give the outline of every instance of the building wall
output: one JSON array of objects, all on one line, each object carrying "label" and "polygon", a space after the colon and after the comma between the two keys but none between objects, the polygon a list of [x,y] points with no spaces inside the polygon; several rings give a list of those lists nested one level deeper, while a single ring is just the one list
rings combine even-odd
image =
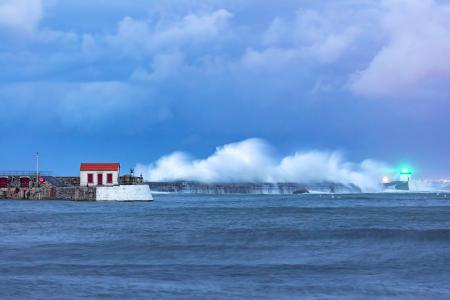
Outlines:
[{"label": "building wall", "polygon": [[401,174],[400,177],[400,181],[404,182],[408,182],[412,180],[411,179],[412,175],[408,174]]},{"label": "building wall", "polygon": [[[98,184],[98,174],[103,174],[103,186],[110,186],[119,185],[119,171],[80,171],[80,186],[97,186]],[[113,174],[113,183],[108,185],[107,180],[107,174]],[[88,174],[93,174],[93,182],[92,184],[88,184]]]}]

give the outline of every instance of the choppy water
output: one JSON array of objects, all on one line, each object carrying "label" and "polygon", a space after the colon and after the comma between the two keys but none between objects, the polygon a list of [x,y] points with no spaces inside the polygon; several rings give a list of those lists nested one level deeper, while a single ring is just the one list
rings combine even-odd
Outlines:
[{"label": "choppy water", "polygon": [[322,298],[330,299],[450,299],[450,195],[419,194],[380,195],[341,195],[336,197],[315,195],[283,196],[191,196],[157,195],[155,203],[85,203],[54,201],[31,202],[11,201],[0,201],[0,299],[293,299]]}]

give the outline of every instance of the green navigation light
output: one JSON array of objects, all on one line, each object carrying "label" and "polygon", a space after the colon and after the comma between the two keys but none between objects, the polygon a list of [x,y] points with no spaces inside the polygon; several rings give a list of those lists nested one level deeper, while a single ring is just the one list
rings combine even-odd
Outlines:
[{"label": "green navigation light", "polygon": [[402,175],[412,175],[412,172],[408,169],[402,169],[400,173]]}]

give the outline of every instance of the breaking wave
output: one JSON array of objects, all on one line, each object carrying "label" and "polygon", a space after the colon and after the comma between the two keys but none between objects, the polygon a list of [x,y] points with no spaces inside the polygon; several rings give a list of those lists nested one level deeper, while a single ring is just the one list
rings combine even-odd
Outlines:
[{"label": "breaking wave", "polygon": [[172,181],[185,180],[209,183],[226,182],[290,182],[307,183],[330,182],[355,185],[367,192],[378,191],[380,179],[386,166],[384,163],[369,159],[356,163],[345,161],[342,155],[338,152],[315,151],[303,152],[297,152],[277,159],[271,146],[262,139],[249,139],[239,142],[217,147],[215,152],[207,158],[201,159],[195,159],[183,152],[175,152],[163,157],[148,166],[140,164],[136,168],[137,172],[143,174],[145,179],[151,181]]}]

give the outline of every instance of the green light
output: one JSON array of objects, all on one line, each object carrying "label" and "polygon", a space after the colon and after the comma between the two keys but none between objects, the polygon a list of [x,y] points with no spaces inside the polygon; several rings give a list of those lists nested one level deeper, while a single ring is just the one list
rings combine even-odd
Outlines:
[{"label": "green light", "polygon": [[399,173],[402,175],[412,175],[412,172],[408,169],[401,169],[403,170]]}]

